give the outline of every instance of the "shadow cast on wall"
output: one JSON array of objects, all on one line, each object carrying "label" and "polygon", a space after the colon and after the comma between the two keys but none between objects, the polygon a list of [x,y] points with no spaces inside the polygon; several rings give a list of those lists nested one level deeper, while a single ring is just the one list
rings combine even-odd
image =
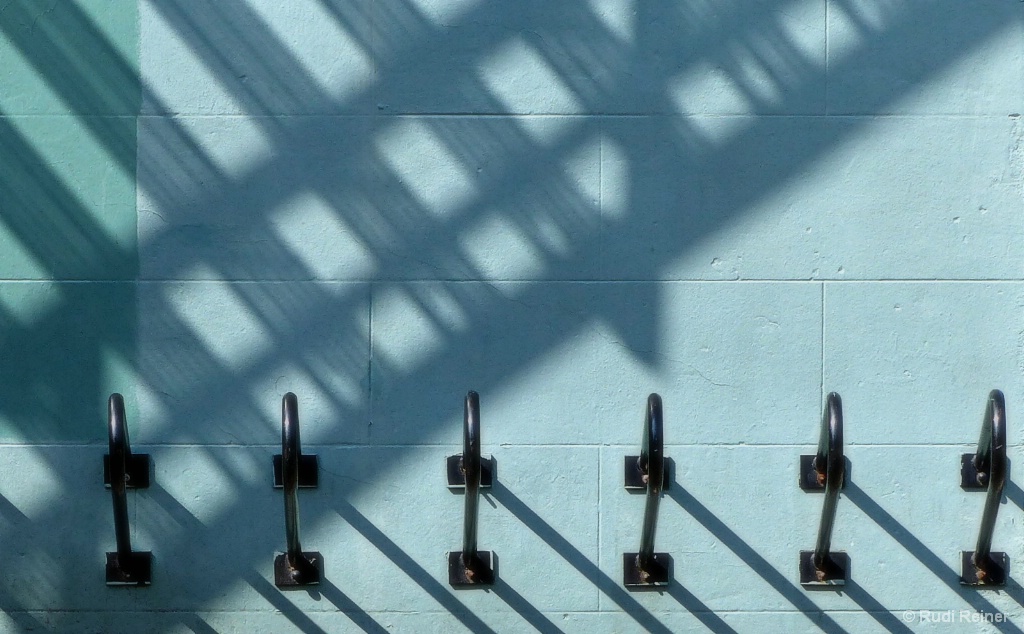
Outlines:
[{"label": "shadow cast on wall", "polygon": [[[667,268],[862,130],[864,121],[796,121],[783,117],[740,117],[736,129],[711,138],[692,117],[585,117],[577,114],[669,114],[680,110],[675,81],[696,68],[723,68],[752,114],[824,114],[826,82],[859,75],[864,64],[888,64],[903,83],[858,84],[857,109],[883,108],[938,75],[1022,14],[986,6],[967,26],[952,12],[889,9],[883,20],[858,22],[862,41],[838,60],[810,59],[778,19],[789,2],[727,3],[711,13],[695,3],[636,2],[637,32],[625,39],[588,3],[477,3],[446,27],[403,0],[357,3],[323,0],[317,4],[360,49],[374,52],[368,84],[338,98],[248,2],[235,0],[198,5],[167,0],[144,5],[203,63],[204,71],[244,118],[229,131],[264,149],[227,167],[204,136],[214,132],[204,118],[179,117],[76,2],[61,2],[43,16],[29,0],[12,0],[0,13],[0,31],[72,114],[66,138],[96,144],[116,171],[139,187],[138,244],[104,224],[95,193],[38,147],[46,134],[0,116],[0,177],[5,235],[35,267],[21,278],[104,282],[19,289],[0,284],[0,349],[9,362],[0,376],[0,412],[21,441],[96,442],[104,436],[99,416],[113,383],[141,381],[148,434],[136,441],[192,442],[269,440],[266,403],[253,397],[254,386],[269,387],[281,366],[308,376],[322,398],[323,438],[372,442],[368,421],[387,419],[390,411],[418,411],[417,424],[400,430],[402,444],[431,440],[452,412],[438,392],[458,394],[453,378],[477,377],[472,388],[491,392],[579,334],[587,324],[602,319],[643,363],[658,364],[657,285],[636,286],[629,300],[645,309],[625,314],[533,281],[663,279]],[[181,314],[181,279],[302,282],[297,284],[235,284],[225,293],[267,341],[233,364]],[[429,349],[409,364],[375,360],[387,383],[378,398],[368,368],[367,315],[374,298],[398,297],[425,313],[435,335]],[[825,632],[842,630],[809,599],[679,486],[670,495]],[[496,497],[644,628],[668,630],[508,491],[497,489]],[[551,96],[519,103],[478,72],[508,47],[527,51],[553,79]],[[488,627],[350,506],[337,511],[469,629],[486,632]],[[938,575],[946,568],[854,486],[846,495]],[[502,267],[473,251],[474,237],[497,223],[524,254],[516,267]],[[616,150],[627,187],[614,214],[604,207],[615,197],[580,185],[606,164],[606,150]],[[438,183],[424,183],[402,170],[405,144],[441,163]],[[538,630],[558,629],[510,586],[494,591]],[[685,590],[678,587],[671,596],[713,630],[728,626]],[[322,594],[368,632],[381,627],[328,584]],[[204,525],[176,510],[184,526],[204,531],[225,530],[238,510],[229,504]],[[769,98],[743,75],[743,60],[753,57],[779,93]],[[888,629],[901,630],[873,598],[854,586],[850,596]],[[290,213],[309,200],[321,213],[292,235]],[[567,309],[538,323],[534,309],[568,298]],[[462,339],[479,332],[487,355],[467,351]],[[330,263],[334,239],[344,242],[346,267]],[[317,632],[316,626],[279,605],[300,629]],[[907,41],[928,52],[927,59],[903,55]],[[438,295],[452,306],[457,320],[436,309]],[[859,16],[854,2],[834,2],[835,8]],[[21,263],[0,256],[0,265],[18,273]],[[340,391],[327,374],[351,377]],[[9,307],[40,306],[27,316]],[[494,282],[461,288],[460,281]],[[18,612],[16,596],[3,605]]]}]

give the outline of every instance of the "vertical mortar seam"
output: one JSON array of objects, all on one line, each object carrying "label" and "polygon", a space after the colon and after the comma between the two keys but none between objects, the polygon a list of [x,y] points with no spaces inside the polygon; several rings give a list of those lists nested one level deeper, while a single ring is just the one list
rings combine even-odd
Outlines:
[{"label": "vertical mortar seam", "polygon": [[373,399],[372,395],[373,383],[372,371],[373,363],[373,292],[374,284],[370,282],[368,290],[368,336],[367,347],[368,351],[367,368],[367,410],[369,419],[367,422],[367,439],[368,441],[372,433],[373,415]]},{"label": "vertical mortar seam", "polygon": [[598,277],[604,279],[604,264],[605,260],[603,251],[605,226],[604,215],[603,188],[604,188],[603,175],[603,152],[605,141],[604,127],[605,117],[598,117],[598,137],[599,141],[598,146],[599,153],[598,170],[598,209],[599,215],[598,219],[599,223],[598,236],[598,262],[602,263],[601,268],[598,272]]},{"label": "vertical mortar seam", "polygon": [[823,111],[826,118],[829,114],[829,57],[830,51],[829,30],[830,0],[824,0],[825,4],[824,25],[825,48],[824,71],[824,98]]},{"label": "vertical mortar seam", "polygon": [[[598,493],[597,516],[597,564],[598,570],[603,570],[602,563],[602,548],[603,544],[602,533],[602,510],[603,505],[602,494],[602,466],[603,448],[598,445],[597,451],[598,481],[597,479]],[[595,583],[595,590],[598,598],[597,607],[598,612],[602,611],[605,600],[600,588]]]},{"label": "vertical mortar seam", "polygon": [[826,282],[821,282],[821,302],[820,325],[820,400],[819,407],[823,406],[825,391],[825,377],[824,373],[825,359],[825,321],[826,299]]}]

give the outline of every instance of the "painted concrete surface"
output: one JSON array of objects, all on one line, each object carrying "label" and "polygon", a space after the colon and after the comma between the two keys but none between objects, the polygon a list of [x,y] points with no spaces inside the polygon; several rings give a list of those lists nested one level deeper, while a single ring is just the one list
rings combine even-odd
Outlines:
[{"label": "painted concrete surface", "polygon": [[[703,3],[606,0],[504,4],[465,0],[225,0],[15,0],[0,7],[0,271],[0,529],[15,572],[0,576],[0,629],[7,631],[330,632],[633,632],[1020,632],[1024,625],[1020,530],[1024,494],[1010,473],[992,543],[1011,559],[1011,583],[1002,590],[963,589],[957,581],[960,551],[974,548],[984,495],[959,489],[959,459],[975,445],[989,389],[1006,393],[1011,464],[1021,458],[1016,412],[1024,396],[1024,153],[1024,3],[1006,0],[953,3],[814,0]],[[815,447],[825,394],[843,395],[849,477],[839,503],[833,545],[852,557],[851,581],[843,591],[807,591],[798,584],[797,551],[813,547],[823,497],[797,487],[798,458]],[[655,547],[674,557],[674,580],[665,592],[629,592],[622,585],[622,553],[637,549],[644,499],[622,489],[623,456],[639,450],[644,399],[654,391],[664,398],[672,483],[662,500]],[[463,496],[444,485],[444,457],[460,451],[462,400],[470,388],[480,392],[484,451],[497,461],[497,481],[480,502],[480,547],[498,553],[499,582],[490,590],[455,591],[446,583],[445,552],[460,548]],[[114,547],[110,499],[101,482],[106,398],[124,393],[134,450],[153,456],[152,487],[128,493],[134,545],[155,557],[152,587],[112,590],[103,584],[103,554]],[[325,582],[315,590],[283,592],[274,587],[272,561],[285,544],[282,493],[271,487],[271,456],[280,451],[280,399],[297,393],[304,450],[320,457],[320,487],[300,492],[302,544],[325,559]]]}]

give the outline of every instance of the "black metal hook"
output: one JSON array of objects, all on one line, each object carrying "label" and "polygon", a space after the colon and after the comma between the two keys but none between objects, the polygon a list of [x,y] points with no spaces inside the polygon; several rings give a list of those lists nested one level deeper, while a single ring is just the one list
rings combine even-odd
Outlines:
[{"label": "black metal hook", "polygon": [[828,393],[826,406],[822,418],[822,423],[817,454],[800,456],[800,487],[808,491],[824,491],[825,496],[822,515],[814,551],[801,551],[799,560],[800,582],[806,586],[842,586],[848,578],[849,558],[845,552],[830,552],[831,538],[840,491],[844,487],[846,466],[843,448],[843,423],[841,398],[836,392]]},{"label": "black metal hook", "polygon": [[123,397],[116,392],[108,398],[108,412],[109,452],[104,458],[104,482],[111,490],[112,494],[115,532],[117,551],[106,553],[106,584],[112,586],[147,586],[151,584],[152,552],[133,552],[131,542],[127,498],[127,488],[147,488],[149,484],[149,455],[131,453]]},{"label": "black metal hook", "polygon": [[446,458],[449,488],[465,488],[465,502],[463,544],[463,551],[449,552],[447,556],[448,561],[449,583],[454,587],[467,587],[493,585],[496,577],[495,557],[492,551],[478,551],[477,546],[478,512],[480,487],[492,485],[494,467],[493,460],[482,458],[481,449],[479,395],[471,390],[465,398],[464,423],[464,445],[462,454]]},{"label": "black metal hook", "polygon": [[972,586],[1005,586],[1009,560],[1005,552],[991,552],[992,537],[1007,473],[1005,400],[1001,390],[991,390],[982,423],[981,433],[976,453],[961,456],[961,487],[966,490],[986,490],[987,492],[976,550],[961,552],[961,584]]},{"label": "black metal hook", "polygon": [[[279,480],[284,491],[285,519],[287,550],[274,559],[275,585],[284,588],[320,584],[323,559],[319,552],[302,552],[299,536],[299,512],[297,491],[300,486],[317,487],[318,461],[315,455],[303,456],[301,452],[297,398],[293,393],[289,392],[282,399],[282,454],[274,456],[275,480]],[[307,467],[307,484],[300,483],[301,466],[305,460]]]},{"label": "black metal hook", "polygon": [[659,505],[663,490],[667,488],[666,461],[664,454],[664,427],[662,398],[654,392],[648,398],[640,456],[625,456],[625,481],[627,490],[646,490],[646,503],[639,552],[623,554],[624,584],[627,588],[647,588],[668,586],[672,573],[672,558],[668,553],[654,553],[654,543]]}]

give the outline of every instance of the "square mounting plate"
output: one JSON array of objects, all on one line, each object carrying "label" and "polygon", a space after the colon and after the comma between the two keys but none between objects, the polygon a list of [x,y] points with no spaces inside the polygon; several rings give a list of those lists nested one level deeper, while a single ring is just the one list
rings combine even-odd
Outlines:
[{"label": "square mounting plate", "polygon": [[[462,454],[457,454],[446,458],[446,470],[448,487],[452,489],[461,489],[465,488],[465,474],[462,468]],[[495,465],[492,456],[481,456],[481,488],[488,488],[492,486],[495,474]]]},{"label": "square mounting plate", "polygon": [[983,475],[983,480],[979,481],[979,472],[974,464],[975,453],[969,453],[961,455],[961,481],[960,485],[962,489],[972,491],[982,491],[987,490],[988,483],[987,474]]},{"label": "square mounting plate", "polygon": [[800,585],[811,588],[818,587],[828,588],[829,587],[844,586],[849,577],[849,558],[846,552],[838,551],[830,552],[824,563],[824,569],[820,571],[816,569],[813,563],[813,551],[800,551],[799,562]]},{"label": "square mounting plate", "polygon": [[106,552],[106,585],[114,587],[128,587],[132,586],[143,587],[151,585],[152,556],[151,552],[133,552],[127,566],[121,566],[116,552]]},{"label": "square mounting plate", "polygon": [[299,588],[305,586],[318,585],[322,579],[323,558],[319,552],[302,552],[302,557],[297,568],[293,569],[287,564],[287,555],[283,553],[279,554],[275,557],[274,566],[275,585],[279,588]]},{"label": "square mounting plate", "polygon": [[623,584],[628,589],[656,589],[668,586],[672,577],[673,567],[672,557],[666,553],[654,553],[653,558],[646,568],[641,568],[639,561],[639,553],[623,553]]},{"label": "square mounting plate", "polygon": [[[299,488],[316,488],[318,485],[318,456],[300,454],[298,468],[298,484]],[[277,454],[273,456],[274,481],[274,488],[283,488],[282,475],[282,454]]]},{"label": "square mounting plate", "polygon": [[493,585],[497,576],[496,559],[492,551],[477,551],[477,559],[468,565],[463,560],[461,551],[447,553],[449,579],[449,583],[452,587],[461,588],[487,586]]},{"label": "square mounting plate", "polygon": [[[625,489],[631,491],[646,491],[647,485],[644,474],[639,467],[639,456],[625,456],[624,469],[624,475]],[[668,490],[672,477],[672,471],[674,464],[670,458],[665,458],[662,491]]]},{"label": "square mounting plate", "polygon": [[[816,492],[822,492],[826,489],[824,483],[818,481],[818,473],[814,466],[815,455],[800,455],[799,466],[799,487],[805,491]],[[847,457],[843,456],[844,471],[844,475],[841,489],[844,489],[851,472],[851,464]]]},{"label": "square mounting plate", "polygon": [[1005,585],[1009,570],[1009,559],[1005,552],[990,552],[985,571],[980,570],[973,562],[974,551],[961,551],[961,571],[960,584],[965,586],[984,587],[996,587]]}]

